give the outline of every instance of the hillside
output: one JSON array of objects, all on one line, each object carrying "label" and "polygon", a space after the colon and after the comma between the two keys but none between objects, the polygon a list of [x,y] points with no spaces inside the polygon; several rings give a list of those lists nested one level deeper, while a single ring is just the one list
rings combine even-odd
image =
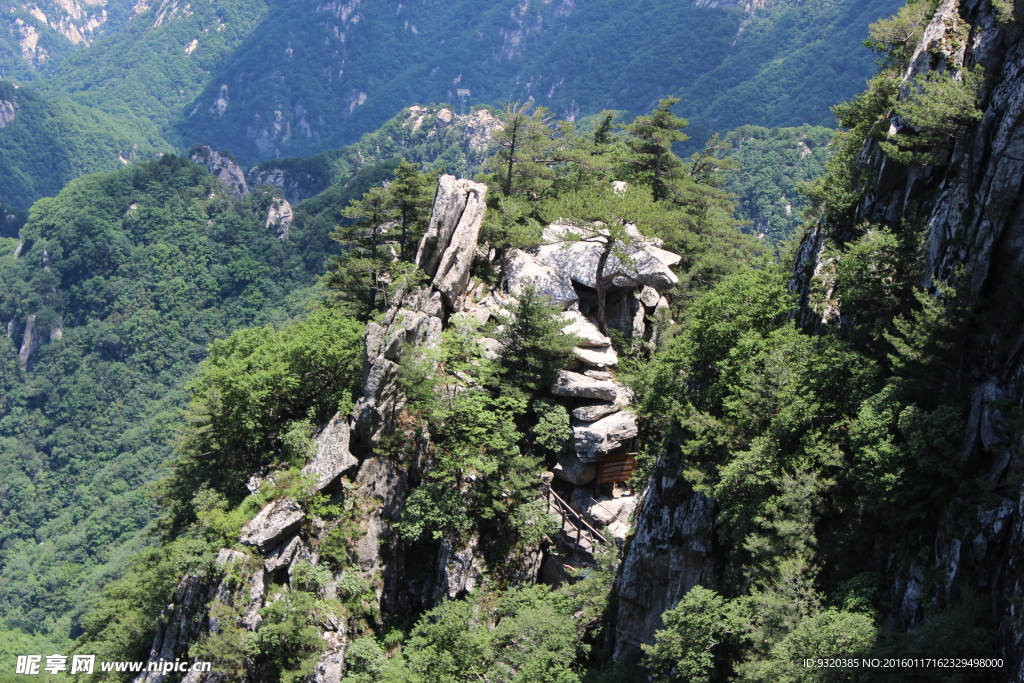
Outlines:
[{"label": "hillside", "polygon": [[[949,1],[936,6],[915,4],[873,30],[881,68],[864,93],[837,108],[840,124],[826,174],[805,186],[811,201],[806,232],[785,263],[770,263],[736,227],[722,159],[709,153],[684,161],[671,152],[684,127],[667,99],[611,136],[607,126],[553,132],[527,110],[512,112],[481,182],[442,175],[428,212],[414,166],[400,183],[371,189],[344,214],[353,221],[334,233],[347,249],[329,264],[335,316],[365,318],[361,375],[331,347],[329,370],[307,372],[323,343],[300,322],[279,333],[244,331],[217,345],[191,385],[190,418],[162,491],[169,506],[163,543],[136,559],[136,571],[110,586],[84,622],[82,645],[112,659],[206,657],[217,669],[184,680],[380,683],[473,680],[562,683],[848,681],[1006,682],[1024,676],[1019,600],[1022,586],[1020,275],[1022,220],[1015,208],[1023,178],[1021,32],[1007,5]],[[747,129],[732,139],[741,152],[809,158],[820,132]]]},{"label": "hillside", "polygon": [[97,588],[120,574],[131,554],[148,543],[142,533],[156,512],[146,490],[168,458],[184,395],[184,385],[212,342],[241,327],[282,322],[307,311],[316,275],[324,262],[302,258],[325,248],[297,226],[280,239],[280,225],[267,224],[269,199],[260,192],[239,203],[202,167],[170,154],[161,159],[71,181],[56,197],[37,201],[17,240],[4,237],[0,246],[0,316],[7,332],[0,340],[0,482],[0,652],[11,655],[23,636],[36,643],[64,643],[79,632],[80,615],[95,602]]},{"label": "hillside", "polygon": [[61,60],[50,79],[38,82],[50,96],[65,95],[118,116],[128,112],[153,121],[165,139],[182,149],[198,142],[229,150],[249,164],[276,157],[306,156],[350,144],[412,103],[458,102],[458,88],[470,90],[469,105],[532,99],[565,117],[584,116],[608,108],[637,112],[649,109],[658,98],[671,93],[683,98],[679,113],[693,119],[697,137],[749,124],[766,126],[831,125],[830,106],[856,92],[871,73],[871,56],[860,48],[868,23],[895,10],[892,0],[820,0],[804,3],[781,0],[763,5],[657,2],[623,6],[602,0],[592,2],[479,5],[479,0],[445,4],[395,4],[380,0],[310,7],[250,0],[233,0],[188,9],[171,2],[140,9],[124,27]]},{"label": "hillside", "polygon": [[170,149],[150,123],[144,119],[115,117],[100,110],[81,105],[66,97],[48,101],[35,88],[17,86],[7,81],[0,81],[0,173],[5,178],[0,193],[0,200],[25,211],[39,197],[54,195],[72,179],[87,173],[118,168],[134,160],[148,158]]}]

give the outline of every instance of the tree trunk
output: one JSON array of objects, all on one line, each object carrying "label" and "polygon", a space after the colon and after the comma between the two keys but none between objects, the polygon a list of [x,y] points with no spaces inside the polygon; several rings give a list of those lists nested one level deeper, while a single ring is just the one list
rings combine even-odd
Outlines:
[{"label": "tree trunk", "polygon": [[613,243],[613,239],[609,236],[600,256],[597,267],[595,278],[595,287],[597,299],[597,324],[601,333],[607,335],[606,310],[605,292],[602,280],[605,266],[612,249]]}]

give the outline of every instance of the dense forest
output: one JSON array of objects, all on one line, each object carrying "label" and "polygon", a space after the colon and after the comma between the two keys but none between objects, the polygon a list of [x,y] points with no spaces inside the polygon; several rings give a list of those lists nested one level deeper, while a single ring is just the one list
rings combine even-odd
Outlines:
[{"label": "dense forest", "polygon": [[[25,654],[91,655],[140,667],[94,672],[97,680],[161,683],[634,682],[1017,681],[1024,672],[1019,600],[1024,581],[1020,443],[1020,194],[1021,32],[1014,8],[1001,0],[916,1],[867,26],[892,7],[820,2],[743,7],[649,5],[612,27],[609,5],[427,6],[332,4],[310,13],[276,3],[231,3],[114,7],[80,50],[60,43],[68,33],[30,13],[52,47],[51,65],[0,40],[3,63],[35,87],[0,81],[0,163],[10,180],[0,198],[0,636],[0,681],[22,680]],[[585,36],[601,38],[608,59],[567,79],[566,64],[589,60]],[[451,100],[449,82],[491,106],[414,105],[415,99]],[[446,43],[453,11],[472,16],[472,38]],[[210,662],[211,671],[139,672],[178,660]],[[835,104],[873,58],[875,73],[861,93]],[[681,31],[630,43],[656,17]],[[865,38],[868,51],[839,49]]]}]

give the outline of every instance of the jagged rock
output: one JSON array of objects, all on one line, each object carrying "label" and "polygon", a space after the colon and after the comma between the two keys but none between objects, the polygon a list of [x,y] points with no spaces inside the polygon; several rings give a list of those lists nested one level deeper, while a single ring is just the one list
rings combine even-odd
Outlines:
[{"label": "jagged rock", "polygon": [[618,357],[615,351],[610,347],[602,349],[590,348],[574,347],[572,351],[576,359],[577,359],[588,365],[600,367],[611,366],[617,365]]},{"label": "jagged rock", "polygon": [[[466,179],[459,179],[447,174],[440,177],[427,230],[419,246],[416,261],[431,278],[438,273],[443,256],[453,242],[453,238],[467,209],[471,193],[475,193],[479,200],[486,191],[486,186]],[[473,240],[472,248],[475,253],[476,240]]]},{"label": "jagged rock", "polygon": [[637,419],[636,415],[626,412],[618,412],[595,421],[591,422],[574,421],[573,428],[574,447],[577,454],[584,462],[591,462],[601,458],[625,446],[628,441],[636,437],[638,433]]},{"label": "jagged rock", "polygon": [[17,108],[16,103],[9,100],[0,100],[0,128],[4,128],[15,119]]},{"label": "jagged rock", "polygon": [[297,534],[286,541],[281,543],[271,551],[264,561],[264,569],[268,572],[272,572],[281,567],[287,566],[292,562],[298,548],[303,543]]},{"label": "jagged rock", "polygon": [[[678,278],[655,251],[671,254],[654,246],[628,246],[624,249],[633,262],[628,267],[613,253],[607,258],[603,273],[603,282],[620,286],[636,286],[639,282],[660,291],[666,290],[678,283]],[[604,245],[598,242],[574,242],[567,244],[548,244],[538,247],[537,259],[569,276],[573,281],[591,288],[595,288],[597,267]]]},{"label": "jagged rock", "polygon": [[588,422],[595,421],[619,411],[621,406],[612,403],[605,403],[596,405],[578,407],[572,411],[572,416],[578,420]]},{"label": "jagged rock", "polygon": [[304,514],[300,506],[295,500],[288,498],[282,498],[266,504],[260,512],[241,529],[239,540],[243,543],[260,547],[261,551],[271,548],[301,524]]},{"label": "jagged rock", "polygon": [[[156,622],[156,631],[148,657],[149,661],[172,661],[185,655],[189,646],[207,629],[204,618],[206,604],[217,595],[227,596],[227,577],[215,582],[215,574],[207,572],[200,574],[186,574],[179,582],[171,602],[165,607],[161,616]],[[222,568],[245,559],[245,554],[235,550],[221,549],[218,553],[215,564]],[[161,671],[146,671],[135,678],[133,683],[163,683],[171,674]]]},{"label": "jagged rock", "polygon": [[580,345],[587,347],[610,347],[611,339],[600,332],[596,326],[579,313],[574,311],[569,311],[562,314],[563,319],[567,324],[560,330],[567,335],[575,335],[580,338]]},{"label": "jagged rock", "polygon": [[486,566],[485,559],[478,549],[479,539],[475,534],[467,542],[456,550],[455,543],[449,538],[442,541],[437,563],[437,573],[438,581],[434,594],[434,603],[439,604],[446,599],[455,599],[472,590],[483,576]]},{"label": "jagged rock", "polygon": [[653,642],[654,632],[663,627],[661,616],[665,610],[675,605],[692,587],[708,580],[712,574],[713,505],[711,500],[694,490],[681,478],[665,476],[654,478],[649,482],[634,520],[636,532],[631,542],[626,546],[613,599],[616,603],[614,622],[614,654],[616,659],[640,656],[642,644]]},{"label": "jagged rock", "polygon": [[245,616],[241,619],[241,623],[249,630],[255,630],[262,619],[259,612],[262,607],[266,592],[266,575],[263,567],[258,567],[253,572],[249,581],[249,600]]},{"label": "jagged rock", "polygon": [[569,277],[557,270],[541,262],[531,255],[521,250],[513,250],[504,261],[504,275],[507,280],[509,293],[515,296],[519,296],[527,284],[532,284],[538,292],[551,298],[554,304],[566,310],[576,305],[579,299]]},{"label": "jagged rock", "polygon": [[370,447],[375,447],[382,433],[392,425],[396,416],[404,401],[397,383],[399,364],[382,357],[371,363],[365,376],[362,396],[358,399],[354,410],[355,428],[363,445]]},{"label": "jagged rock", "polygon": [[19,352],[19,362],[22,369],[26,369],[33,353],[42,345],[42,336],[37,334],[36,325],[36,315],[32,314],[27,317],[22,339],[22,343]]},{"label": "jagged rock", "polygon": [[485,203],[486,185],[466,180],[460,180],[461,187],[466,197],[464,208],[448,244],[438,264],[432,284],[435,289],[441,293],[447,307],[451,310],[460,310],[461,299],[466,290],[486,207]]},{"label": "jagged rock", "polygon": [[594,399],[614,402],[618,396],[617,386],[610,381],[595,380],[579,373],[564,371],[559,371],[557,380],[551,390],[552,395],[575,398]]},{"label": "jagged rock", "polygon": [[554,475],[561,479],[577,486],[586,484],[594,480],[596,476],[596,467],[592,464],[585,463],[578,458],[575,454],[570,453],[561,457],[553,469]]},{"label": "jagged rock", "polygon": [[214,151],[209,146],[199,146],[191,155],[192,161],[207,167],[211,174],[218,178],[225,187],[238,199],[243,198],[249,191],[245,176],[240,168],[233,160]]},{"label": "jagged rock", "polygon": [[364,462],[355,481],[355,494],[358,499],[372,502],[374,507],[365,524],[366,532],[358,541],[355,552],[358,566],[364,571],[373,571],[379,567],[382,541],[386,540],[389,534],[390,525],[399,518],[407,488],[407,473],[395,463],[385,457],[373,457]]},{"label": "jagged rock", "polygon": [[345,670],[344,657],[347,643],[344,630],[339,631],[325,631],[320,635],[326,642],[326,647],[315,665],[311,679],[311,683],[340,683]]},{"label": "jagged rock", "polygon": [[636,294],[637,299],[646,307],[653,310],[658,304],[660,297],[659,291],[647,286],[644,286],[639,293]]},{"label": "jagged rock", "polygon": [[312,489],[318,492],[327,487],[345,472],[358,465],[358,461],[349,451],[350,430],[349,417],[336,414],[316,438],[317,450],[313,458],[302,470],[303,475],[315,476],[317,480]]},{"label": "jagged rock", "polygon": [[274,230],[278,237],[282,239],[287,237],[294,220],[292,205],[284,198],[275,197],[272,201],[268,211],[265,223],[266,228]]}]

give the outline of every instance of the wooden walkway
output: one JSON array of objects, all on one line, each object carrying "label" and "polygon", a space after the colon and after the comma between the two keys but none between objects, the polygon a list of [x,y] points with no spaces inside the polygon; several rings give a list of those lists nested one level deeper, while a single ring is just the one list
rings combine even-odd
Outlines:
[{"label": "wooden walkway", "polygon": [[592,526],[551,488],[550,484],[544,483],[543,487],[546,493],[550,512],[560,523],[563,534],[570,540],[587,553],[592,553],[597,544],[608,545],[608,540]]}]

